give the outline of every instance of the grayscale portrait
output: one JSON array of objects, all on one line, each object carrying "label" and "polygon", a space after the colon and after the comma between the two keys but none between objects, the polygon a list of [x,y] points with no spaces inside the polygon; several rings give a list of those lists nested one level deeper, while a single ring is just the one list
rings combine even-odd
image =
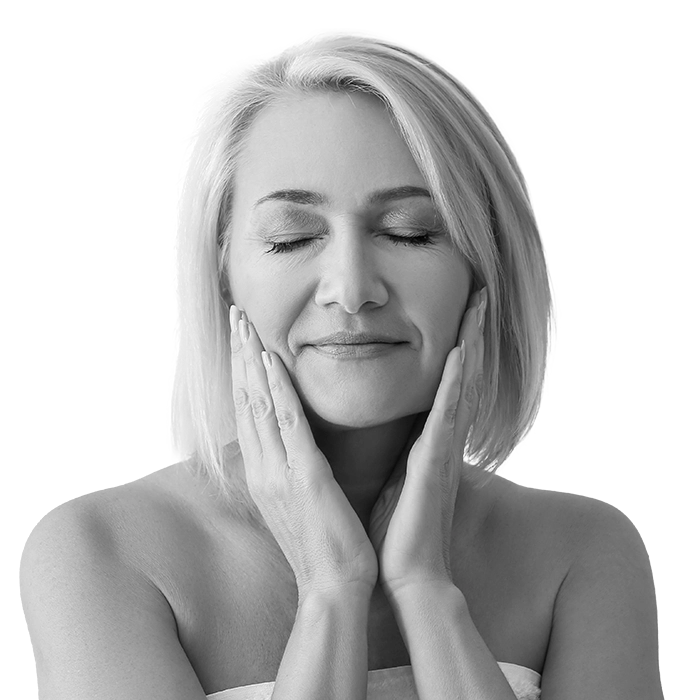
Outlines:
[{"label": "grayscale portrait", "polygon": [[[175,333],[157,332],[173,350],[171,406],[157,418],[171,421],[175,460],[167,466],[143,459],[92,481],[78,478],[72,495],[54,494],[22,535],[19,583],[27,650],[33,649],[40,699],[141,698],[152,700],[386,700],[477,698],[493,700],[663,699],[655,561],[635,509],[602,488],[614,480],[618,448],[608,448],[608,435],[631,435],[605,417],[623,392],[631,404],[643,397],[613,384],[592,388],[603,413],[576,415],[576,399],[595,374],[596,363],[615,364],[620,383],[628,381],[614,334],[626,320],[600,309],[576,312],[563,283],[564,318],[557,304],[562,240],[583,249],[589,241],[570,210],[571,231],[558,231],[539,185],[531,192],[527,166],[538,148],[534,138],[523,162],[488,102],[469,82],[480,66],[444,66],[422,43],[355,31],[315,34],[285,43],[227,74],[193,111],[201,112],[181,182],[178,206],[161,228],[176,274],[155,293],[177,299]],[[148,330],[122,314],[113,325],[115,342],[157,372]],[[585,364],[556,360],[555,326],[586,325]],[[135,242],[119,266],[119,288],[149,273],[139,262],[149,226],[134,220]],[[599,249],[600,270],[587,268],[581,277],[617,304],[632,287],[609,283],[604,259],[623,259]],[[49,472],[76,470],[90,458],[76,433],[74,464],[63,448]],[[118,368],[86,349],[85,372],[96,385]],[[104,289],[115,289],[108,260],[87,250],[74,269],[105,265]],[[656,270],[639,298],[662,294],[669,305],[672,290]],[[566,423],[565,432],[535,428],[541,411]],[[590,191],[569,193],[583,210],[597,207],[593,182]],[[115,422],[114,442],[122,463],[131,436]],[[562,481],[569,472],[585,477],[592,490],[579,493]],[[549,463],[545,478],[527,477],[533,461]],[[55,340],[82,352],[66,327]],[[99,299],[101,282],[75,297]],[[639,338],[668,327],[657,317]],[[127,116],[105,122],[104,136]],[[126,404],[138,411],[139,389]],[[92,219],[91,233],[100,238],[99,219]],[[523,113],[538,105],[521,99]],[[98,453],[89,471],[100,473]]]}]

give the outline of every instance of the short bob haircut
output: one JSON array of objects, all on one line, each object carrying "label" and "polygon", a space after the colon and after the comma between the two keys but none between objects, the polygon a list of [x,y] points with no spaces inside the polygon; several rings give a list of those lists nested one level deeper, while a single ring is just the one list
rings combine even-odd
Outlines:
[{"label": "short bob haircut", "polygon": [[228,306],[232,303],[226,272],[230,243],[231,206],[237,163],[251,125],[262,109],[289,95],[333,91],[366,93],[381,99],[412,154],[454,244],[470,263],[474,276],[473,289],[488,288],[488,302],[485,329],[484,381],[479,413],[464,449],[464,460],[475,469],[493,473],[531,428],[539,407],[549,342],[552,300],[543,249],[522,174],[511,151],[488,114],[464,86],[438,66],[415,53],[383,41],[359,36],[333,36],[317,39],[292,48],[247,73],[208,111],[193,152],[183,194],[178,242],[179,347],[172,406],[174,444],[193,471],[209,478],[227,502],[251,502],[225,471],[227,449],[237,449],[235,418],[231,389]]}]

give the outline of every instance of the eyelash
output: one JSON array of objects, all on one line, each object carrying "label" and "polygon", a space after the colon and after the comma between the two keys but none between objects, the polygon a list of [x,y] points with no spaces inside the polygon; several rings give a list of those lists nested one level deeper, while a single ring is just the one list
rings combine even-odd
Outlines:
[{"label": "eyelash", "polygon": [[[434,239],[439,232],[426,229],[420,229],[421,234],[412,236],[401,236],[384,233],[394,245],[420,246],[432,245],[435,243]],[[310,237],[288,241],[269,242],[270,247],[265,253],[281,253],[292,252],[300,249],[310,242],[317,240],[320,237]]]}]

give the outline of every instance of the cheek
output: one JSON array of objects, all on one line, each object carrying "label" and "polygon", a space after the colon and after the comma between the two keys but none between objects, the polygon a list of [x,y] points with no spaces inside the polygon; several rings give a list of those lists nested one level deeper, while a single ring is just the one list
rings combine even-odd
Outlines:
[{"label": "cheek", "polygon": [[471,274],[461,268],[435,271],[431,276],[425,275],[417,278],[425,281],[410,288],[410,292],[416,315],[415,322],[421,334],[423,346],[428,355],[423,361],[435,360],[434,355],[445,356],[457,343],[457,338],[467,305],[471,280]]},{"label": "cheek", "polygon": [[245,311],[256,330],[265,349],[279,355],[286,363],[291,354],[288,345],[290,327],[299,312],[295,303],[295,295],[291,289],[288,281],[282,282],[281,276],[265,274],[250,268],[246,271],[242,270],[233,279],[232,287],[234,303]]}]

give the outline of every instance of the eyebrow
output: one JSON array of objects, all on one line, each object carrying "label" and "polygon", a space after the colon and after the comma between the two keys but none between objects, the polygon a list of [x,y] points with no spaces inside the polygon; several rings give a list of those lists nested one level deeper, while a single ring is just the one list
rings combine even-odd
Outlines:
[{"label": "eyebrow", "polygon": [[[257,200],[254,206],[270,201],[282,201],[305,205],[319,206],[328,203],[328,199],[319,193],[307,190],[293,189],[282,189],[270,193]],[[427,197],[432,199],[430,192],[425,188],[407,185],[388,189],[375,191],[368,196],[367,200],[368,204],[375,204],[413,197]]]}]

